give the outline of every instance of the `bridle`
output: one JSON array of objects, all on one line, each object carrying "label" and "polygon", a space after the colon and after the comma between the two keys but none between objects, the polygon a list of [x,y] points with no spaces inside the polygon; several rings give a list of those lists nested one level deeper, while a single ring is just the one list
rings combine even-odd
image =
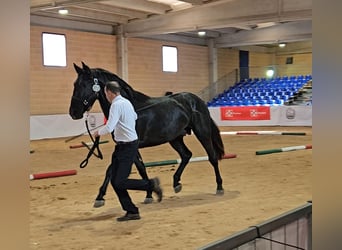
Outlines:
[{"label": "bridle", "polygon": [[95,101],[98,97],[99,93],[101,89],[101,87],[98,79],[94,77],[93,80],[94,84],[92,86],[92,91],[93,91],[89,97],[82,99],[77,97],[73,95],[72,98],[74,100],[80,103],[84,106],[84,110],[88,111],[90,108],[90,103],[94,103]]}]

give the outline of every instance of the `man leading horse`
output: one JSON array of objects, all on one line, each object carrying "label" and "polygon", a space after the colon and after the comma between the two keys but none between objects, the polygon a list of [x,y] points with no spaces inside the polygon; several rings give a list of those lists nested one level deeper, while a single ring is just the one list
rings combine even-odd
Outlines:
[{"label": "man leading horse", "polygon": [[112,172],[111,177],[111,184],[115,191],[122,207],[127,212],[124,216],[117,218],[117,221],[121,221],[136,220],[140,219],[139,210],[132,201],[127,190],[135,190],[152,191],[156,193],[158,197],[158,203],[162,200],[163,193],[160,184],[159,178],[147,179],[129,179],[129,177],[134,160],[138,151],[138,137],[135,129],[137,117],[137,115],[130,101],[120,95],[120,85],[114,81],[106,82],[105,89],[105,93],[107,100],[111,103],[110,107],[108,120],[105,126],[94,133],[95,137],[111,133],[113,130],[114,138],[116,144],[115,149],[112,155],[111,163],[110,167]]}]

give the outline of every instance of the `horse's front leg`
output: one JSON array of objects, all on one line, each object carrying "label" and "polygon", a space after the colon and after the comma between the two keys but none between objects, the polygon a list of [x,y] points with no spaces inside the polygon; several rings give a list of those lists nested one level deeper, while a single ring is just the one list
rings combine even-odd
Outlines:
[{"label": "horse's front leg", "polygon": [[[137,156],[134,161],[135,164],[140,176],[143,178],[141,179],[147,180],[149,179],[147,174],[145,165],[144,164],[141,156],[139,151],[138,150]],[[145,204],[149,204],[153,202],[152,192],[151,191],[147,191],[146,196],[144,202]]]},{"label": "horse's front leg", "polygon": [[187,160],[182,159],[180,164],[177,169],[174,175],[173,176],[173,184],[174,192],[177,193],[181,191],[182,189],[182,184],[180,183],[181,177],[182,174],[185,168],[189,161],[189,160],[185,159]]},{"label": "horse's front leg", "polygon": [[186,166],[189,162],[192,156],[192,152],[188,149],[184,143],[183,139],[183,135],[177,138],[177,139],[170,142],[170,145],[177,151],[181,158],[181,162],[173,176],[173,187],[176,194],[182,190],[182,184],[180,183],[181,177],[182,174]]},{"label": "horse's front leg", "polygon": [[103,206],[104,206],[105,202],[104,196],[106,195],[106,192],[108,185],[110,182],[112,174],[112,170],[111,165],[109,165],[106,171],[106,173],[104,181],[101,187],[99,188],[99,192],[95,200],[93,207],[97,208]]}]

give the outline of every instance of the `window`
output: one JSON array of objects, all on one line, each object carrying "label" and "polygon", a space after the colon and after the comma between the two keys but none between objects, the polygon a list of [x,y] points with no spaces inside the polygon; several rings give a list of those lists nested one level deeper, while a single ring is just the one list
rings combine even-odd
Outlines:
[{"label": "window", "polygon": [[177,62],[178,57],[177,53],[177,49],[176,47],[166,46],[162,46],[162,52],[163,70],[165,72],[177,72],[178,70],[178,60]]},{"label": "window", "polygon": [[42,35],[43,58],[43,65],[46,66],[59,66],[66,67],[66,42],[65,35],[60,34],[44,33]]},{"label": "window", "polygon": [[286,60],[286,64],[293,64],[293,57],[287,57]]}]

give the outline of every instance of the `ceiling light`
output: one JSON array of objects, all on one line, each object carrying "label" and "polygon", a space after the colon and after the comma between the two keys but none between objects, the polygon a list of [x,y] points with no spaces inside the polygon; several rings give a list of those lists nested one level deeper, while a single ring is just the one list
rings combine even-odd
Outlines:
[{"label": "ceiling light", "polygon": [[287,45],[284,43],[280,43],[277,45],[281,48],[283,48]]},{"label": "ceiling light", "polygon": [[68,10],[66,9],[60,9],[59,8],[58,13],[62,15],[67,15],[68,14]]},{"label": "ceiling light", "polygon": [[201,36],[202,37],[206,35],[206,32],[204,31],[198,31],[198,36]]},{"label": "ceiling light", "polygon": [[268,78],[272,78],[273,77],[275,72],[274,73],[274,69],[269,69],[266,71],[266,75]]},{"label": "ceiling light", "polygon": [[257,24],[258,29],[259,28],[263,28],[270,27],[276,25],[276,23],[274,22],[264,22],[266,23],[261,23]]}]

